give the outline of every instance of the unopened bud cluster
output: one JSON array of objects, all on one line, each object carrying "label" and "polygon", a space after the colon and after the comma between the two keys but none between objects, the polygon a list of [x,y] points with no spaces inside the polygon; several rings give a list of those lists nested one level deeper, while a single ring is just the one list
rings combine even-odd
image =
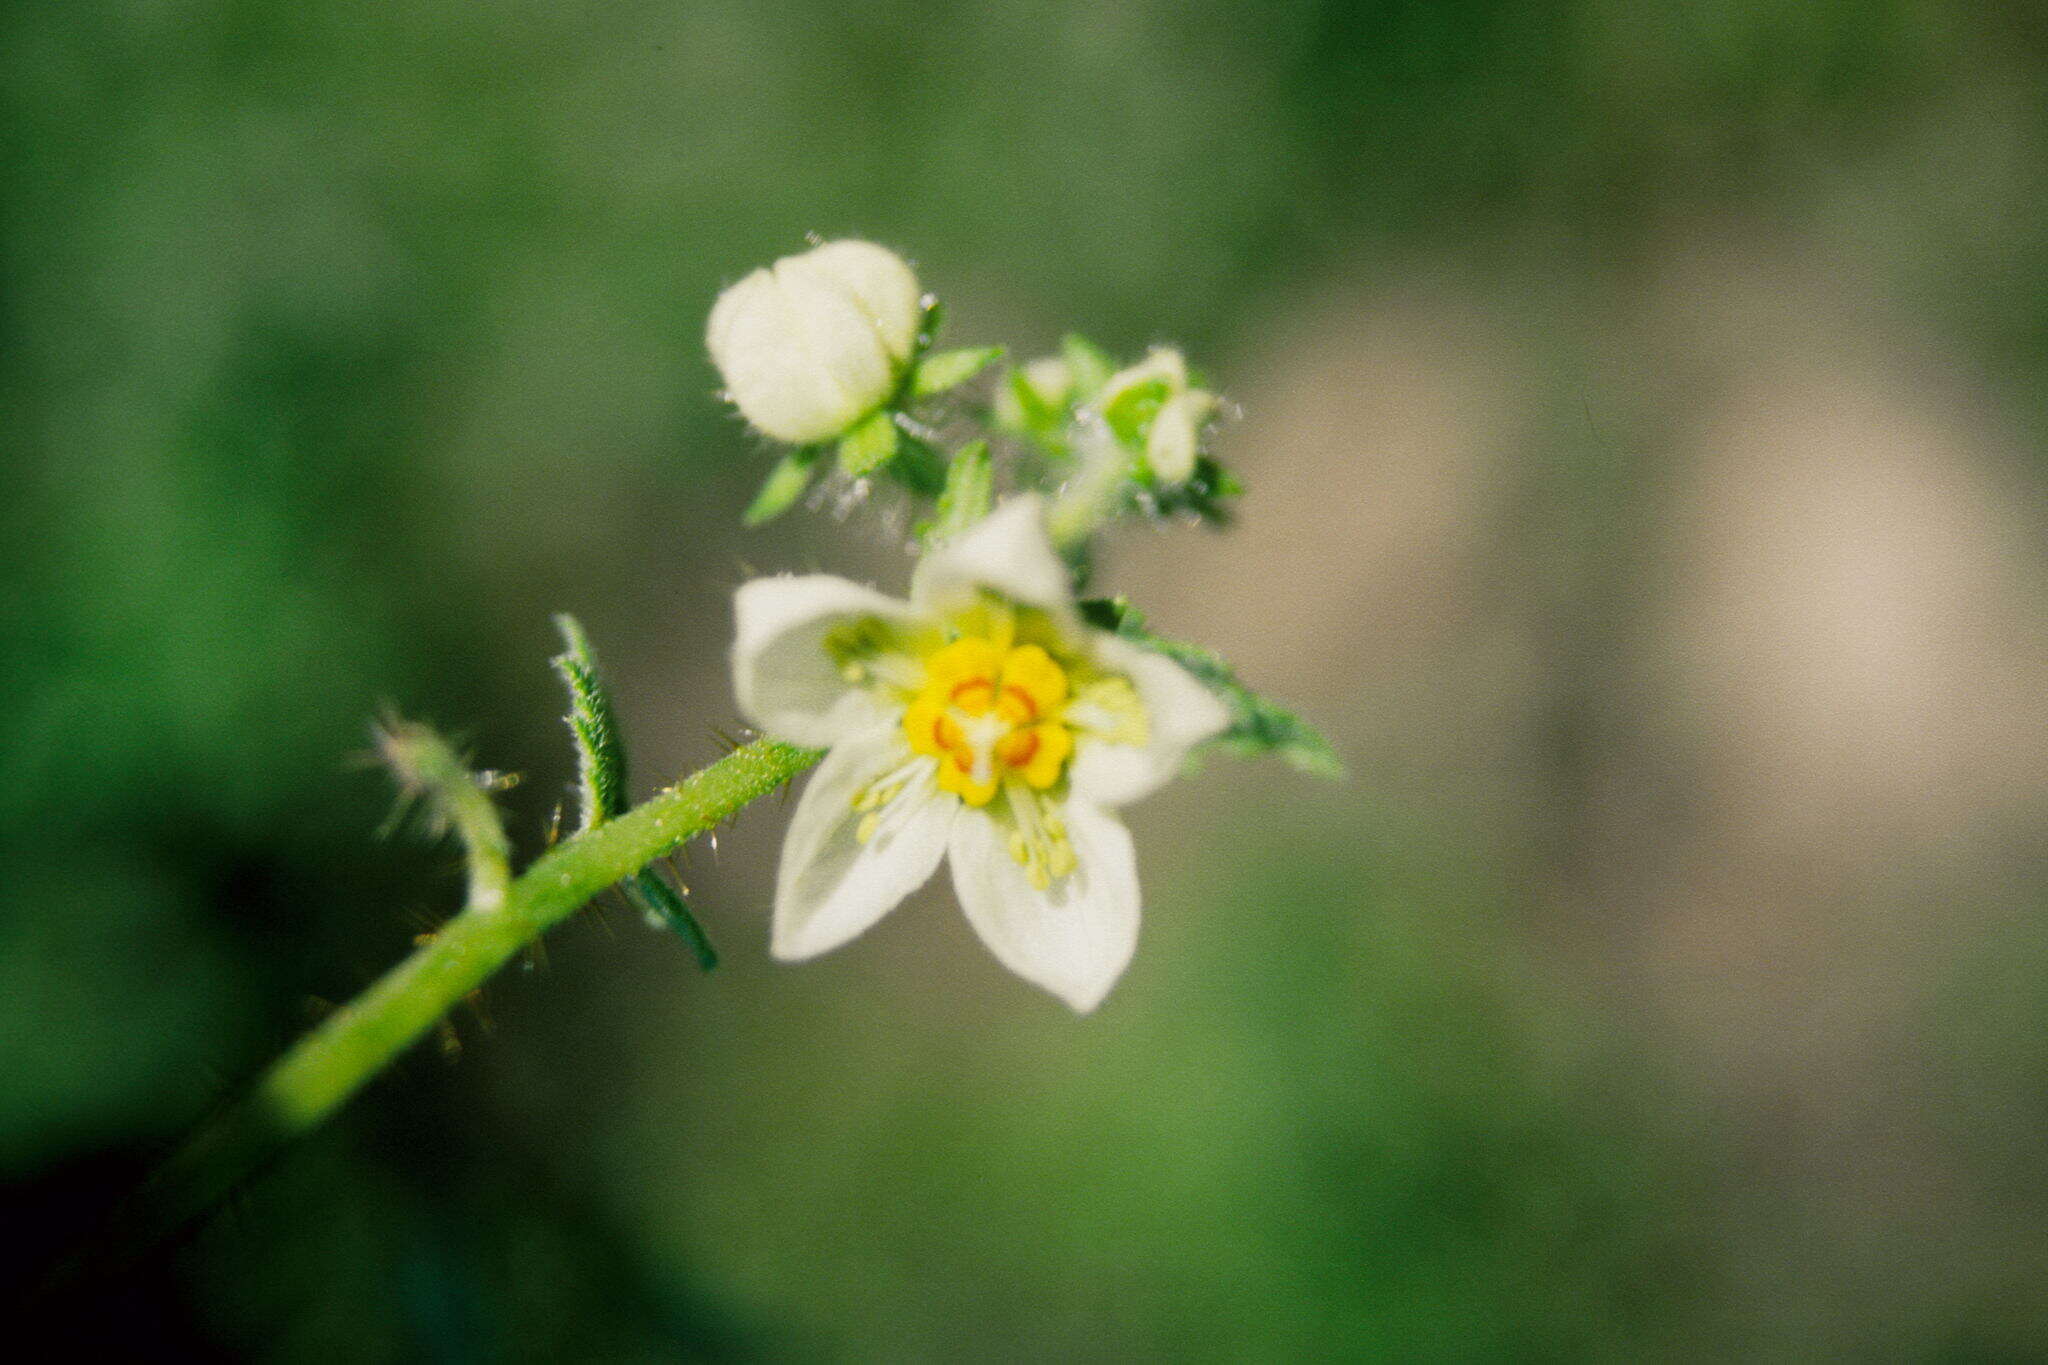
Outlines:
[{"label": "unopened bud cluster", "polygon": [[1070,335],[1056,353],[1004,372],[985,407],[953,394],[1002,353],[997,347],[931,351],[940,316],[909,265],[893,252],[870,242],[838,239],[755,271],[722,293],[711,312],[706,343],[732,403],[757,431],[792,446],[747,514],[754,523],[791,507],[814,479],[822,453],[836,449],[838,469],[851,480],[886,473],[920,496],[944,497],[951,459],[931,439],[939,426],[974,419],[1006,449],[1005,461],[1021,486],[1056,494],[1075,480],[1081,450],[1113,446],[1106,491],[1098,469],[1089,475],[1101,516],[1186,512],[1215,521],[1237,486],[1202,450],[1219,400],[1193,381],[1180,351],[1157,346],[1138,362],[1121,366],[1088,340]]}]

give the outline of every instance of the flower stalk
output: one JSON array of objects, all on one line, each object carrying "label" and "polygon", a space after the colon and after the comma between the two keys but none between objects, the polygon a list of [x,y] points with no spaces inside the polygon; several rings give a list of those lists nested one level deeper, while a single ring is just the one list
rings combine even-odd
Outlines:
[{"label": "flower stalk", "polygon": [[[386,733],[407,747],[405,755],[450,782],[445,791],[473,794],[481,810],[462,795],[455,806],[498,830],[497,842],[458,822],[472,855],[472,897],[463,910],[358,998],[336,1010],[278,1060],[247,1095],[199,1131],[117,1215],[119,1231],[86,1254],[90,1269],[101,1274],[129,1263],[198,1219],[296,1137],[315,1128],[539,936],[605,891],[794,779],[823,756],[816,750],[766,739],[747,744],[631,809],[556,846],[500,888],[492,869],[504,867],[502,833],[487,797],[466,771],[438,771],[455,760],[445,745],[405,726]],[[427,780],[429,770],[400,768],[407,780]]]},{"label": "flower stalk", "polygon": [[788,782],[819,760],[820,752],[767,739],[747,744],[640,805],[551,849],[512,882],[502,904],[493,909],[471,905],[360,998],[335,1012],[280,1060],[260,1083],[252,1100],[288,1135],[316,1125],[523,948],[599,894]]}]

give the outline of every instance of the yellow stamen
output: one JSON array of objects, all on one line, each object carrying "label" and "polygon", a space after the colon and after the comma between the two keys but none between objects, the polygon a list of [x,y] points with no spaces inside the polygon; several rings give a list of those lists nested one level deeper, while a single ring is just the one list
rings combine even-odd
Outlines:
[{"label": "yellow stamen", "polygon": [[1057,634],[1038,616],[991,597],[950,620],[951,639],[899,636],[901,652],[868,656],[869,666],[886,657],[903,671],[883,680],[903,699],[902,732],[914,754],[913,767],[893,773],[856,794],[857,835],[863,842],[876,837],[908,783],[928,781],[996,820],[1005,832],[1005,847],[1031,886],[1042,891],[1077,871],[1077,854],[1058,812],[1078,737],[1120,743],[1144,742],[1147,718],[1129,681],[1060,654]]},{"label": "yellow stamen", "polygon": [[904,711],[903,732],[913,751],[939,759],[938,786],[978,808],[992,801],[1008,773],[1020,776],[1031,788],[1042,791],[1057,783],[1073,750],[1073,738],[1063,718],[1070,687],[1066,671],[1038,644],[1015,645],[1015,616],[1007,610],[989,613],[989,635],[963,635],[933,652],[925,662],[925,680]]}]

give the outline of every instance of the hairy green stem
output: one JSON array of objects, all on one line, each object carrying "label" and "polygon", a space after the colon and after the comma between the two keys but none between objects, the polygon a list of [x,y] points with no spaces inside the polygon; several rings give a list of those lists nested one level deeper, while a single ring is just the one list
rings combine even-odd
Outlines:
[{"label": "hairy green stem", "polygon": [[379,725],[377,733],[380,749],[406,792],[426,795],[439,818],[455,831],[466,851],[469,868],[468,910],[495,910],[503,905],[511,890],[511,848],[497,809],[482,784],[445,740],[426,727],[392,718]]},{"label": "hairy green stem", "polygon": [[[793,779],[821,758],[821,752],[762,739],[739,748],[644,803],[549,850],[501,890],[486,873],[482,894],[404,961],[298,1041],[261,1079],[252,1092],[195,1135],[121,1213],[116,1236],[84,1257],[98,1273],[117,1269],[202,1216],[287,1142],[317,1126],[542,933],[604,891]],[[87,1267],[74,1263],[60,1279],[72,1279]]]}]

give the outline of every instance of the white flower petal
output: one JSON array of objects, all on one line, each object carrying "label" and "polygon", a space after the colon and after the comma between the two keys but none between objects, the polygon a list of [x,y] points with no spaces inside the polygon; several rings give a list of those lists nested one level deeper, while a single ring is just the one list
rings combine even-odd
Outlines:
[{"label": "white flower petal", "polygon": [[832,275],[867,315],[874,331],[896,362],[908,359],[924,315],[919,282],[908,264],[898,255],[872,242],[856,239],[843,239],[824,244],[807,254],[809,260]]},{"label": "white flower petal", "polygon": [[877,702],[842,679],[823,644],[835,628],[871,616],[898,623],[910,618],[909,605],[830,574],[756,579],[741,586],[735,598],[737,629],[733,655],[734,686],[739,705],[747,720],[769,735],[802,745],[828,745],[876,719]]},{"label": "white flower petal", "polygon": [[1044,502],[1036,496],[1027,495],[1010,498],[968,531],[931,551],[921,560],[913,578],[912,601],[922,608],[944,610],[970,602],[976,590],[986,588],[1017,603],[1043,608],[1064,617],[1072,607],[1071,581],[1067,569],[1053,549],[1046,527]]},{"label": "white flower petal", "polygon": [[964,811],[953,824],[950,855],[954,887],[968,920],[996,958],[1017,975],[1057,995],[1079,1013],[1093,1011],[1124,971],[1135,949],[1140,919],[1140,895],[1133,848],[1127,829],[1112,815],[1077,800],[1067,805],[1062,813],[1077,860],[1076,870],[1038,891],[1007,849],[1004,831],[983,814]]},{"label": "white flower petal", "polygon": [[[721,293],[709,317],[706,344],[732,401],[751,424],[771,438],[796,443],[824,440],[844,429],[873,399],[866,389],[849,392],[837,371],[821,363],[814,348],[815,332],[773,270],[761,268]],[[880,349],[870,337],[859,348],[871,353]]]},{"label": "white flower petal", "polygon": [[834,266],[836,262],[821,255],[823,248],[777,261],[774,271],[813,363],[829,374],[855,409],[854,416],[879,402],[894,383],[895,359],[877,331],[875,322]]},{"label": "white flower petal", "polygon": [[928,773],[914,777],[898,801],[883,809],[869,839],[863,844],[856,835],[867,813],[855,810],[854,802],[866,786],[900,768],[912,756],[894,726],[876,727],[835,745],[810,779],[787,831],[778,871],[771,945],[774,956],[788,961],[807,958],[836,948],[866,930],[932,875],[944,855],[959,803],[956,797],[938,792]]},{"label": "white flower petal", "polygon": [[1081,737],[1070,769],[1073,791],[1084,800],[1115,808],[1149,795],[1177,775],[1190,748],[1221,732],[1229,722],[1229,713],[1220,701],[1187,670],[1163,656],[1107,634],[1093,634],[1094,655],[1103,666],[1128,677],[1147,716],[1148,737],[1145,745],[1117,744]]}]

